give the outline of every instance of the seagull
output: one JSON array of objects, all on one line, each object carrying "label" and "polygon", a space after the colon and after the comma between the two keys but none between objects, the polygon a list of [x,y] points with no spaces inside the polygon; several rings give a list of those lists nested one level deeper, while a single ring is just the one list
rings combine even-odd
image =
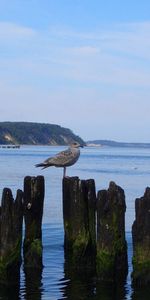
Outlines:
[{"label": "seagull", "polygon": [[80,155],[80,151],[79,147],[83,147],[83,146],[76,142],[72,143],[69,148],[56,154],[54,157],[50,157],[43,162],[35,165],[37,167],[42,167],[42,169],[44,169],[51,166],[59,167],[63,167],[63,177],[66,177],[66,167],[70,166],[74,164],[75,164],[78,159]]}]

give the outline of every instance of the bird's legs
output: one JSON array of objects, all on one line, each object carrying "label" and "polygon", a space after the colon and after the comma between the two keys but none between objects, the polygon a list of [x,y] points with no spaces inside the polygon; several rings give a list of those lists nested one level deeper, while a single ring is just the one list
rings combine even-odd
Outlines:
[{"label": "bird's legs", "polygon": [[66,167],[64,167],[63,172],[63,177],[66,177]]}]

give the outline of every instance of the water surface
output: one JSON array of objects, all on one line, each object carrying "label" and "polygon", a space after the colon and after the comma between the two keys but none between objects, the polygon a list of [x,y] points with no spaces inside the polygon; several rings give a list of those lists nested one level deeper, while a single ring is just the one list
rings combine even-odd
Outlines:
[{"label": "water surface", "polygon": [[26,278],[22,267],[21,272],[20,285],[15,289],[12,287],[7,288],[1,287],[0,292],[0,300],[13,299],[30,299],[34,300],[45,299],[56,300],[60,299],[75,300],[83,299],[108,300],[117,299],[121,300],[128,299],[138,300],[140,299],[149,300],[149,291],[145,290],[132,290],[130,274],[132,270],[132,266],[131,262],[132,256],[132,248],[131,229],[134,218],[134,209],[135,199],[142,196],[146,187],[150,185],[150,149],[132,148],[90,147],[86,147],[81,150],[81,155],[77,163],[73,166],[67,169],[67,176],[79,176],[80,179],[87,179],[91,178],[95,180],[97,190],[108,188],[110,181],[114,181],[124,189],[126,197],[126,203],[127,207],[126,214],[126,236],[128,244],[129,270],[127,281],[121,286],[107,286],[103,285],[95,279],[87,276],[74,274],[66,268],[64,257],[63,242],[64,233],[63,232],[62,207],[62,169],[50,168],[43,170],[35,168],[35,164],[40,162],[61,150],[65,149],[65,147],[35,146],[23,146],[19,149],[0,149],[0,163],[1,167],[0,180],[0,195],[4,187],[8,187],[12,189],[15,198],[17,188],[23,189],[23,181],[25,176],[31,176],[44,175],[45,179],[45,193],[43,223],[43,256],[44,268],[41,274],[32,274],[31,278]]}]

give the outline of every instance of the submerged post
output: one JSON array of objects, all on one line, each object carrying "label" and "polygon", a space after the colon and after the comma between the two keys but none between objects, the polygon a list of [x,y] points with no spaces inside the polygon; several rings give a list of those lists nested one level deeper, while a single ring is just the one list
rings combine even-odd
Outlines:
[{"label": "submerged post", "polygon": [[150,189],[148,186],[145,191],[144,196],[138,199],[136,199],[135,203],[136,217],[132,227],[133,251],[133,272],[132,274],[133,284],[137,286],[144,286],[150,284]]},{"label": "submerged post", "polygon": [[19,284],[20,274],[21,256],[22,234],[23,212],[23,203],[22,205],[23,192],[20,190],[17,191],[16,200],[14,201],[11,190],[8,188],[4,188],[2,196],[2,199],[0,211],[0,282],[4,284]]},{"label": "submerged post", "polygon": [[24,180],[24,208],[25,230],[25,235],[23,248],[24,258],[24,267],[27,268],[34,268],[41,269],[43,265],[42,262],[42,218],[43,214],[44,192],[44,177],[42,176],[33,177],[27,176]]},{"label": "submerged post", "polygon": [[109,189],[107,190],[102,190],[98,192],[97,213],[97,270],[97,274],[100,280],[115,282],[116,280],[125,279],[127,272],[128,268],[127,257],[127,244],[125,238],[125,214],[126,208],[124,191],[118,186],[113,182],[110,182]]},{"label": "submerged post", "polygon": [[95,183],[93,179],[85,180],[81,180],[77,177],[65,177],[63,180],[63,209],[64,227],[65,235],[64,242],[65,252],[66,256],[70,258],[72,265],[77,269],[84,267],[90,268],[89,269],[94,267],[95,256],[96,246],[95,216],[96,202]]}]

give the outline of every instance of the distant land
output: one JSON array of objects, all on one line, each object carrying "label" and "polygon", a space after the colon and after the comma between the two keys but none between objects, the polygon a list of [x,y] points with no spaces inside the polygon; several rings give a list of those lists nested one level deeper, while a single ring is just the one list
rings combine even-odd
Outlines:
[{"label": "distant land", "polygon": [[70,129],[59,126],[61,125],[43,123],[27,122],[0,122],[0,145],[58,145],[68,145],[73,142],[77,142],[83,145],[92,146],[100,146],[117,147],[121,147],[132,148],[130,147],[150,148],[150,143],[145,143],[123,142],[119,142],[111,140],[90,140],[85,142],[82,138],[74,134]]},{"label": "distant land", "polygon": [[62,127],[58,125],[41,123],[23,122],[0,122],[0,144],[3,145],[58,145],[67,145],[73,142],[78,142],[84,145],[85,145],[85,142],[78,136],[73,133],[70,129]]},{"label": "distant land", "polygon": [[150,148],[150,143],[139,143],[129,142],[131,143],[125,142],[119,142],[108,140],[91,140],[86,142],[86,144],[89,146],[102,146],[119,147],[124,147],[128,148],[135,147],[140,148],[138,147],[143,148]]}]

